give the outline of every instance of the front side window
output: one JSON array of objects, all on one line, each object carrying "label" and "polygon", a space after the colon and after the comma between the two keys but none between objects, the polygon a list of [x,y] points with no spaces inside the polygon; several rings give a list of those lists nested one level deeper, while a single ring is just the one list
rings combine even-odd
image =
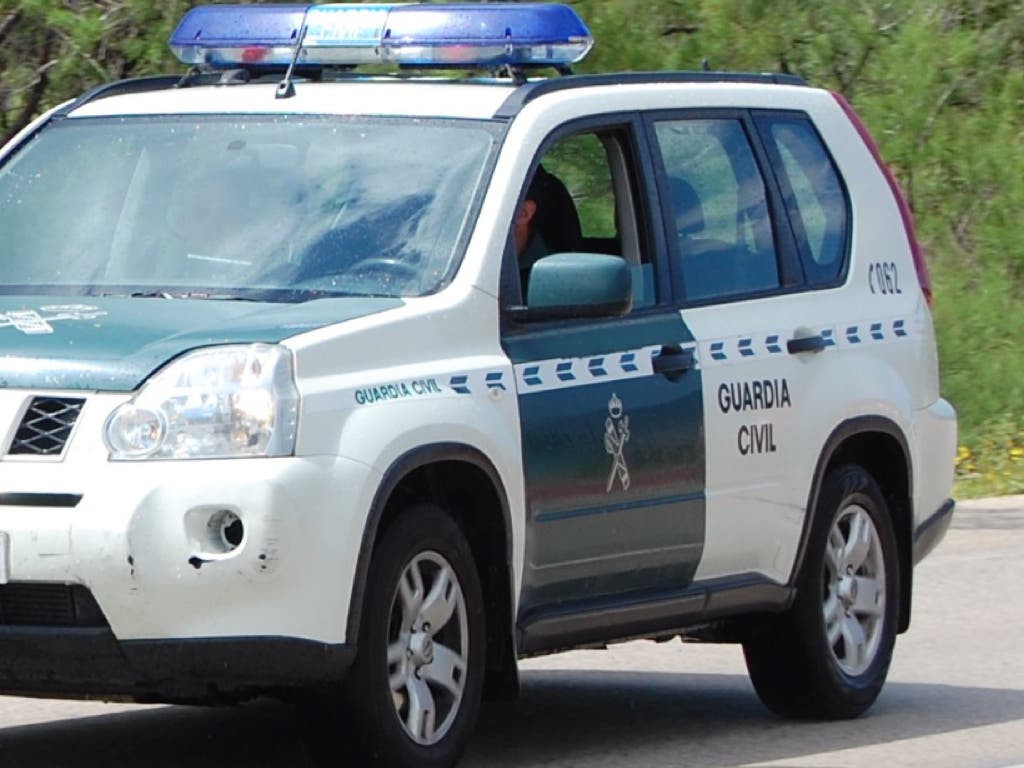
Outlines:
[{"label": "front side window", "polygon": [[494,129],[485,124],[450,121],[365,120],[290,116],[178,116],[151,118],[71,119],[51,124],[0,167],[0,292],[77,294],[162,293],[290,300],[326,295],[414,296],[430,293],[450,280],[494,142]]},{"label": "front side window", "polygon": [[[528,300],[530,279],[537,261],[551,254],[572,253],[614,256],[622,260],[628,268],[634,310],[655,306],[657,298],[654,269],[647,245],[636,188],[636,172],[632,158],[630,129],[626,127],[609,127],[564,136],[551,145],[543,154],[525,190],[513,227],[523,299]],[[602,259],[591,259],[592,264],[604,264]],[[588,260],[581,260],[581,270]]]},{"label": "front side window", "polygon": [[695,301],[731,298],[774,289],[781,285],[765,186],[743,124],[736,119],[686,119],[656,122],[655,131],[665,173],[670,217],[677,241],[686,298]]}]

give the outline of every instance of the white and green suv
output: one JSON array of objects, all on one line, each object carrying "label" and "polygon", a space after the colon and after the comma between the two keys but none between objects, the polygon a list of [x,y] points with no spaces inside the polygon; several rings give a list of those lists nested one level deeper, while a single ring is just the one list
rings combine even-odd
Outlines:
[{"label": "white and green suv", "polygon": [[[488,5],[214,6],[192,10],[171,40],[188,74],[111,83],[47,114],[1,151],[0,178],[0,693],[46,696],[127,696],[143,701],[237,700],[254,694],[311,692],[337,719],[334,737],[379,765],[451,766],[469,738],[482,696],[515,692],[517,658],[622,639],[678,636],[742,644],[756,691],[771,709],[790,716],[853,717],[872,705],[884,682],[897,635],[910,627],[913,566],[942,538],[950,520],[956,414],[939,392],[929,284],[905,201],[865,130],[843,98],[790,77],[707,72],[573,76],[567,68],[591,47],[588,30],[568,6],[499,2]],[[398,75],[359,75],[354,64],[397,66]],[[483,71],[439,79],[437,68]]]}]

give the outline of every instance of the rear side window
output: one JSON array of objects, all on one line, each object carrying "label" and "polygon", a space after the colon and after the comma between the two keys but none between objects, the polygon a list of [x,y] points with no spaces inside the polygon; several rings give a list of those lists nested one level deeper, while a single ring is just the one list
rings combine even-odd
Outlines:
[{"label": "rear side window", "polygon": [[723,118],[670,120],[655,122],[655,133],[666,177],[667,193],[687,299],[696,301],[727,300],[779,288],[780,279],[771,219],[769,213],[765,186],[745,129],[740,120]]},{"label": "rear side window", "polygon": [[849,205],[841,179],[818,133],[807,118],[770,116],[758,118],[759,127],[764,137],[784,195],[787,212],[800,252],[807,284],[812,287],[834,283],[842,276],[845,265],[849,236]]}]

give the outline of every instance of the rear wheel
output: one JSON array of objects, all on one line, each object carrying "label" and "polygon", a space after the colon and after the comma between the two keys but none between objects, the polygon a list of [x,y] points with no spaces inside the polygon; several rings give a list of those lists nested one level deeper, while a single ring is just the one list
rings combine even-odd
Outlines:
[{"label": "rear wheel", "polygon": [[324,733],[336,756],[348,755],[356,747],[360,765],[408,766],[442,768],[453,765],[461,754],[475,724],[480,703],[484,668],[484,615],[480,582],[470,548],[459,528],[444,511],[430,504],[411,507],[389,526],[373,556],[369,573],[357,657],[346,685],[343,721],[335,724],[344,732]]},{"label": "rear wheel", "polygon": [[885,681],[894,647],[900,595],[898,557],[891,517],[878,485],[862,467],[846,465],[830,471],[822,484],[793,608],[766,631],[744,642],[744,654],[754,687],[762,701],[777,714],[790,717],[834,719],[857,717],[873,704]]}]

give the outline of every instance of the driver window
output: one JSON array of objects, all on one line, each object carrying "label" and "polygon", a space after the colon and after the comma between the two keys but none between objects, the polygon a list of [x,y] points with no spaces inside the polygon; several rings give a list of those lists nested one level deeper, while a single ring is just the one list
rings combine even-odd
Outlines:
[{"label": "driver window", "polygon": [[530,272],[538,260],[550,254],[572,252],[616,255],[626,260],[630,267],[634,308],[653,306],[656,300],[652,265],[639,233],[634,178],[629,158],[627,135],[624,130],[604,130],[571,135],[559,141],[543,154],[525,192],[513,226],[523,298],[528,301]]}]

